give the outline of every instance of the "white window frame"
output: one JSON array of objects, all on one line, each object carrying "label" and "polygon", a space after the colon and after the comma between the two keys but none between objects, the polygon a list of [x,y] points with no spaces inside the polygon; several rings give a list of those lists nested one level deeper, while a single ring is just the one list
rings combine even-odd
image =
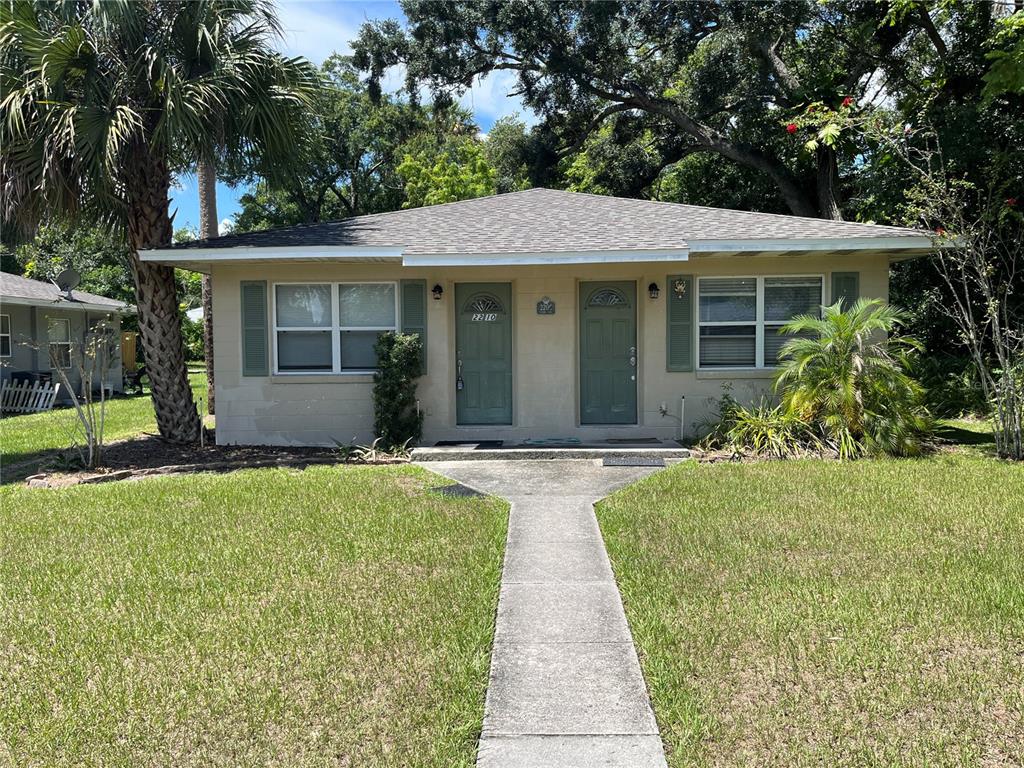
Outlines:
[{"label": "white window frame", "polygon": [[[70,370],[73,364],[72,357],[72,328],[70,318],[64,317],[53,317],[47,316],[47,354],[51,369],[53,368],[54,355],[51,352],[51,346],[66,346],[68,349],[67,353],[68,365],[59,367],[64,370]],[[61,322],[66,324],[68,331],[67,335],[68,341],[64,342],[55,342],[51,340],[49,330],[50,324],[56,322]]]},{"label": "white window frame", "polygon": [[[0,343],[0,357],[8,358],[13,356],[13,330],[11,318],[9,314],[4,313],[0,315],[0,342],[6,337],[7,343],[7,354],[2,353],[2,343]],[[7,330],[6,334],[3,331],[3,322],[6,318]]]},{"label": "white window frame", "polygon": [[[273,365],[273,375],[284,376],[300,376],[365,375],[374,373],[376,368],[360,369],[341,369],[341,332],[346,331],[361,331],[372,332],[393,331],[398,332],[401,326],[400,309],[400,286],[398,280],[363,280],[341,281],[305,280],[301,281],[284,281],[271,283],[271,297]],[[382,285],[393,285],[395,302],[395,325],[384,327],[360,327],[340,326],[339,287],[343,285],[361,285],[359,284]],[[300,327],[291,326],[279,328],[277,324],[276,287],[288,285],[330,286],[331,316],[330,326]],[[281,371],[278,362],[278,331],[286,332],[295,331],[331,332],[332,370]]]},{"label": "white window frame", "polygon": [[[773,370],[778,367],[776,361],[769,365],[764,365],[764,345],[766,325],[774,325],[784,324],[777,321],[766,322],[764,316],[765,279],[786,278],[818,278],[821,282],[821,302],[823,306],[826,301],[826,283],[824,274],[810,273],[794,274],[736,275],[701,275],[696,278],[696,369],[702,371],[724,371]],[[700,318],[700,287],[702,281],[715,279],[751,279],[755,281],[755,319],[748,321],[736,321],[702,322]],[[751,326],[755,326],[755,366],[701,366],[700,361],[700,350],[701,328],[705,326]]]}]

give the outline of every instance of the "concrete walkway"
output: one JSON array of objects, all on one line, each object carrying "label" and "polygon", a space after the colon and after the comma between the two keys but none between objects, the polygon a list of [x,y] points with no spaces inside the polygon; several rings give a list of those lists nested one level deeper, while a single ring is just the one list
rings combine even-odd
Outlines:
[{"label": "concrete walkway", "polygon": [[602,467],[598,461],[500,461],[429,462],[427,468],[482,492],[502,496],[512,503],[483,728],[476,764],[481,768],[652,768],[665,766],[665,757],[627,622],[593,510],[593,503],[618,488],[651,473],[655,468]]}]

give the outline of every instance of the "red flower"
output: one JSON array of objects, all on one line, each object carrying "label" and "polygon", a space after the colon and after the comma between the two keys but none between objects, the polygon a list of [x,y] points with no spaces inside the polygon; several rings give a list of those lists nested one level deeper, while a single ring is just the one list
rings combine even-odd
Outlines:
[{"label": "red flower", "polygon": [[945,235],[946,233],[945,229],[941,227],[937,227],[935,230],[936,234],[941,237]]},{"label": "red flower", "polygon": [[852,99],[854,98],[847,96],[849,97],[845,97],[842,101],[842,107],[848,107],[852,105],[854,100]]},{"label": "red flower", "polygon": [[794,123],[790,123],[786,125],[786,130],[789,134],[793,134],[797,132],[798,126]]},{"label": "red flower", "polygon": [[1018,199],[1015,197],[1011,197],[1006,199],[1006,205],[1011,208],[1016,207],[1018,203]]}]

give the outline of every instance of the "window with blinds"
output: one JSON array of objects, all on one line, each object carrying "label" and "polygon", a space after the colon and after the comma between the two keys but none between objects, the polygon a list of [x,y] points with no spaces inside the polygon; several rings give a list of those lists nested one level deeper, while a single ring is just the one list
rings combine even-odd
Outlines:
[{"label": "window with blinds", "polygon": [[766,366],[772,366],[777,364],[782,346],[793,336],[780,333],[782,326],[797,316],[808,314],[820,317],[822,298],[822,277],[765,277],[764,282],[764,360]]},{"label": "window with blinds", "polygon": [[397,284],[393,282],[360,283],[280,284],[274,285],[274,309],[275,369],[277,373],[358,372],[373,371],[378,363],[374,346],[382,332],[398,330],[398,299]]},{"label": "window with blinds", "polygon": [[777,363],[781,349],[790,336],[778,333],[782,326],[799,314],[820,314],[823,280],[821,276],[702,278],[698,280],[699,331],[698,336],[698,366],[703,369],[753,368],[774,367]]},{"label": "window with blinds", "polygon": [[756,367],[757,313],[757,278],[702,278],[699,282],[699,366],[704,368]]}]

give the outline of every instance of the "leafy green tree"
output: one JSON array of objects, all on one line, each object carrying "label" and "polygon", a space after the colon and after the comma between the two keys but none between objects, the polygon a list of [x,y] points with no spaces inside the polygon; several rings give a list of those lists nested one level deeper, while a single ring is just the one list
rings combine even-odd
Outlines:
[{"label": "leafy green tree", "polygon": [[130,266],[136,290],[135,301],[159,430],[167,438],[183,441],[197,440],[201,427],[186,373],[173,269],[138,260],[138,250],[169,245],[172,233],[169,199],[172,171],[219,147],[229,156],[260,156],[278,171],[300,143],[295,117],[307,105],[316,85],[315,73],[303,60],[283,58],[271,48],[280,30],[272,5],[262,0],[207,0],[184,3],[169,2],[39,3],[16,0],[0,5],[0,80],[3,84],[3,120],[0,126],[0,184],[4,188],[3,217],[29,233],[43,216],[82,211],[124,233],[131,250]]},{"label": "leafy green tree", "polygon": [[101,226],[73,225],[60,221],[47,223],[39,227],[34,238],[16,247],[19,272],[26,277],[50,283],[63,269],[74,269],[83,277],[78,289],[119,300],[129,304],[134,304],[134,292],[129,265],[131,251],[125,242]]},{"label": "leafy green tree", "polygon": [[533,186],[530,176],[532,167],[536,166],[539,149],[536,137],[528,133],[525,122],[517,116],[505,116],[494,122],[483,144],[483,152],[486,160],[496,173],[496,192],[501,193],[523,190]]},{"label": "leafy green tree", "polygon": [[842,176],[856,171],[858,157],[850,149],[823,144],[811,151],[785,130],[783,119],[815,100],[838,104],[848,96],[860,101],[870,84],[868,74],[932,22],[915,13],[889,18],[885,4],[799,0],[751,3],[737,1],[681,3],[646,0],[507,4],[499,0],[441,5],[425,0],[402,0],[409,30],[390,20],[365,25],[355,47],[355,61],[377,83],[391,65],[405,65],[412,85],[428,82],[438,97],[464,90],[476,77],[500,70],[515,72],[525,103],[541,115],[547,129],[568,147],[577,146],[614,117],[630,115],[637,123],[633,136],[671,137],[672,146],[657,151],[667,165],[695,152],[713,153],[769,178],[793,214],[839,218]]},{"label": "leafy green tree", "polygon": [[862,454],[918,455],[931,428],[931,420],[923,404],[924,390],[908,373],[902,351],[919,349],[920,345],[910,337],[900,336],[886,339],[903,320],[902,313],[880,301],[861,298],[845,313],[840,302],[823,309],[821,317],[807,315],[799,316],[784,326],[780,332],[797,336],[783,344],[775,387],[781,391],[784,411],[817,428],[844,459]]},{"label": "leafy green tree", "polygon": [[496,193],[497,173],[487,162],[479,142],[473,139],[463,138],[435,153],[428,150],[406,155],[397,171],[404,181],[406,198],[403,208],[411,208],[453,202]]},{"label": "leafy green tree", "polygon": [[235,220],[236,232],[337,219],[399,209],[405,199],[403,181],[396,171],[409,150],[409,142],[424,136],[423,145],[439,146],[448,135],[468,135],[476,130],[469,114],[456,108],[437,110],[384,95],[373,101],[347,57],[335,55],[327,59],[320,72],[324,86],[306,117],[304,154],[293,164],[288,175],[269,179],[260,164],[232,169],[228,181],[255,183],[254,191],[241,196],[241,210]]}]

